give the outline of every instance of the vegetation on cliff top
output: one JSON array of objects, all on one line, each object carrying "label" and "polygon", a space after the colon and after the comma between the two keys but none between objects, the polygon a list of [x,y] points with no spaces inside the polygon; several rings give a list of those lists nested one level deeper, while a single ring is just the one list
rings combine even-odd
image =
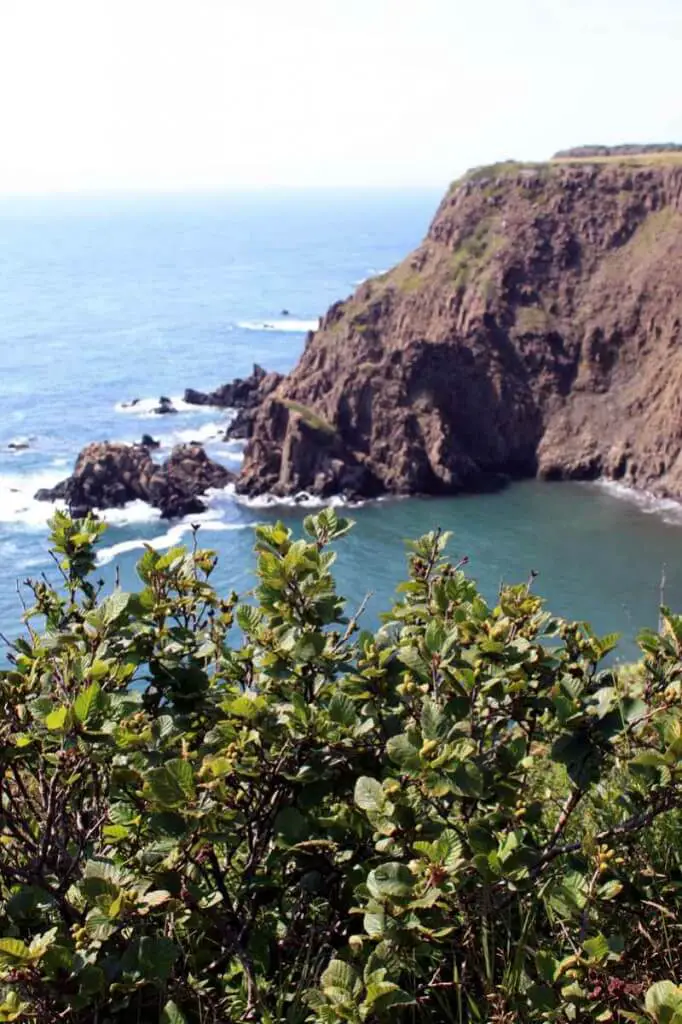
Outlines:
[{"label": "vegetation on cliff top", "polygon": [[139,564],[140,592],[104,594],[92,577],[99,522],[54,517],[52,542],[64,578],[61,590],[33,581],[28,635],[11,645],[9,670],[0,673],[2,740],[0,843],[0,1021],[192,1024],[259,1021],[265,1024],[395,1022],[679,1021],[682,1017],[682,876],[680,861],[682,818],[682,618],[662,611],[662,632],[641,635],[642,663],[625,674],[602,664],[617,641],[547,614],[528,584],[502,588],[494,607],[486,603],[471,580],[445,557],[446,535],[435,532],[410,545],[408,579],[378,632],[362,632],[334,587],[330,547],[352,524],[327,511],[306,519],[303,540],[278,523],[257,528],[258,584],[248,603],[217,594],[209,581],[217,559],[206,549],[147,550]]}]

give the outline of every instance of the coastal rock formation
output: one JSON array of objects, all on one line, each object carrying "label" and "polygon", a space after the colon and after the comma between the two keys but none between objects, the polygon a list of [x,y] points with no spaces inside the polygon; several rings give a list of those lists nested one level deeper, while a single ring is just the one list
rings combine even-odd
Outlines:
[{"label": "coastal rock formation", "polygon": [[235,417],[227,429],[225,439],[242,439],[250,437],[256,408],[273,392],[283,379],[282,375],[273,371],[267,372],[255,363],[252,374],[246,378],[238,378],[221,386],[212,392],[201,392],[191,388],[185,390],[183,398],[187,404],[214,406],[221,408],[228,408],[236,411]]},{"label": "coastal rock formation", "polygon": [[663,495],[682,497],[682,166],[679,153],[648,162],[608,159],[528,165],[508,163],[470,172],[448,190],[421,246],[390,272],[363,283],[351,298],[333,305],[309,340],[297,367],[264,398],[257,410],[237,489],[245,494],[342,491],[353,496],[383,493],[447,493],[498,486],[509,478],[534,476],[581,479],[610,478]]},{"label": "coastal rock formation", "polygon": [[48,501],[65,500],[74,516],[83,516],[90,510],[121,507],[130,501],[143,500],[160,509],[163,518],[175,518],[203,511],[206,505],[198,498],[210,488],[223,488],[234,478],[226,468],[209,459],[200,445],[178,445],[164,464],[154,463],[147,445],[127,445],[122,443],[96,442],[85,447],[78,456],[72,476],[52,488],[39,490],[35,499]]}]

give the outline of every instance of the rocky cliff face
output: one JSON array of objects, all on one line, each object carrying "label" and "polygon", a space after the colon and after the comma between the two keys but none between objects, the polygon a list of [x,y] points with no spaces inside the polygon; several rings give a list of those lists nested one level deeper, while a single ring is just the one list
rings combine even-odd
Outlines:
[{"label": "rocky cliff face", "polygon": [[298,366],[260,403],[237,487],[244,492],[286,494],[303,489],[321,494],[444,493],[495,486],[508,477],[593,478],[604,476],[665,495],[682,497],[682,163],[675,155],[661,159],[649,165],[624,161],[529,166],[508,164],[469,173],[448,191],[420,247],[391,272],[364,283],[351,298],[332,307],[308,342]]}]

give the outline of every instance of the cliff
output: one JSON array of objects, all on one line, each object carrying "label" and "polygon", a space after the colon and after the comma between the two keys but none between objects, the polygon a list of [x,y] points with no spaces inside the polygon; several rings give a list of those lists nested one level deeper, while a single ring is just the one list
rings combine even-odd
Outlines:
[{"label": "cliff", "polygon": [[533,476],[586,479],[603,476],[664,495],[682,497],[682,161],[678,153],[654,158],[563,161],[540,165],[503,164],[469,173],[451,187],[441,204],[422,244],[395,269],[360,286],[353,296],[332,306],[307,344],[299,364],[258,407],[237,487],[241,492],[287,494],[303,489],[320,494],[445,493],[496,486],[508,478]]}]

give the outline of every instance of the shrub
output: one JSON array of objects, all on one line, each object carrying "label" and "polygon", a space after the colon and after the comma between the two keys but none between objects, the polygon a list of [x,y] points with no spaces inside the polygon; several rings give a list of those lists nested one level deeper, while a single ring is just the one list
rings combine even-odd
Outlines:
[{"label": "shrub", "polygon": [[300,1022],[594,1021],[682,1019],[680,937],[681,618],[663,610],[664,632],[643,634],[641,667],[624,675],[602,663],[616,640],[549,616],[528,585],[505,588],[492,608],[460,568],[445,560],[446,535],[431,533],[411,546],[408,580],[379,631],[359,632],[358,616],[347,618],[334,585],[330,547],[351,525],[328,510],[305,520],[306,539],[297,539],[280,523],[256,529],[258,585],[249,604],[217,595],[210,583],[216,555],[197,547],[145,553],[139,563],[140,592],[104,591],[92,578],[99,522],[54,516],[51,541],[63,573],[63,588],[34,581],[28,633],[11,647],[11,667],[0,674],[2,737],[0,852],[0,1020],[214,1024],[233,1021]]}]

